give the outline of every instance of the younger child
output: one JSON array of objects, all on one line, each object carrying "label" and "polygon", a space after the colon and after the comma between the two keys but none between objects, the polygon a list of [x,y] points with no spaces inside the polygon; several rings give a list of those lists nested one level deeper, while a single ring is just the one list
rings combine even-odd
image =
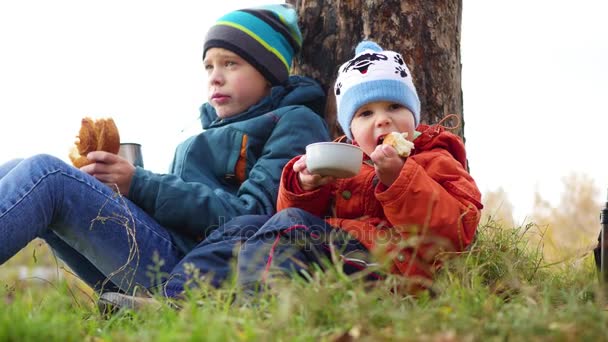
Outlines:
[{"label": "younger child", "polygon": [[[344,271],[348,274],[361,271],[371,264],[388,261],[391,273],[407,276],[411,290],[429,284],[439,263],[437,257],[441,251],[462,251],[470,244],[480,219],[480,192],[467,170],[465,150],[462,140],[441,126],[420,125],[420,104],[409,70],[400,54],[392,51],[384,51],[376,43],[365,41],[357,45],[355,57],[341,66],[335,85],[338,121],[349,140],[362,149],[365,155],[360,173],[353,178],[339,179],[310,173],[306,166],[306,155],[294,158],[284,167],[278,199],[277,213],[260,229],[245,241],[238,256],[238,281],[246,287],[254,286],[274,273],[313,272],[312,265],[323,266],[323,260],[335,260],[334,251],[343,262]],[[404,132],[415,145],[409,157],[400,157],[394,147],[382,143],[384,137],[391,132]],[[366,277],[377,278],[378,274],[371,272]]]},{"label": "younger child", "polygon": [[[317,113],[324,107],[324,91],[311,79],[289,75],[292,58],[300,49],[302,41],[295,10],[287,5],[270,5],[231,12],[222,17],[207,33],[202,58],[208,81],[208,102],[201,107],[201,121],[204,131],[178,145],[169,174],[157,174],[131,164],[120,156],[99,151],[89,153],[87,157],[95,162],[79,170],[52,156],[41,155],[0,165],[0,264],[5,262],[35,238],[43,238],[73,271],[98,291],[108,290],[128,292],[137,284],[147,288],[162,280],[193,246],[205,238],[223,222],[244,214],[274,214],[282,167],[293,157],[304,152],[305,145],[330,138],[324,121]],[[124,196],[117,196],[116,189]]]}]

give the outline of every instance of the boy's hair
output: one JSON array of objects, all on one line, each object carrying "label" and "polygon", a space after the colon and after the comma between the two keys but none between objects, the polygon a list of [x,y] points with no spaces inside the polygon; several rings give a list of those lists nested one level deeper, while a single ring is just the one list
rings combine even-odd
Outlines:
[{"label": "boy's hair", "polygon": [[302,43],[302,36],[297,23],[297,14],[293,6],[276,4],[233,11],[221,17],[209,30],[205,38],[203,60],[208,49],[215,47],[227,49],[235,53],[244,59],[254,67],[274,86],[285,82],[288,78],[293,56],[300,50]]},{"label": "boy's hair", "polygon": [[340,68],[334,88],[336,98],[338,122],[348,138],[353,141],[350,125],[355,112],[362,106],[368,103],[379,101],[388,101],[402,104],[413,113],[416,127],[420,121],[420,103],[409,69],[400,54],[392,51],[383,51],[379,45],[371,41],[362,41],[357,45],[354,58],[343,64]]}]

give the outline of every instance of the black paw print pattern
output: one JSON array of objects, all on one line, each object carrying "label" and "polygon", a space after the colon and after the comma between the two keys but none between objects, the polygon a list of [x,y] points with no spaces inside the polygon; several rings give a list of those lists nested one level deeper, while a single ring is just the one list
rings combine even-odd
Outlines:
[{"label": "black paw print pattern", "polygon": [[398,67],[395,67],[395,74],[401,74],[399,75],[403,78],[405,78],[407,77],[407,73],[406,73],[405,69],[400,66],[396,66]]},{"label": "black paw print pattern", "polygon": [[400,54],[396,54],[394,57],[394,61],[400,65],[404,65],[405,64],[403,59],[402,58]]},{"label": "black paw print pattern", "polygon": [[342,86],[341,82],[337,84],[336,89],[336,95],[340,95],[340,90]]}]

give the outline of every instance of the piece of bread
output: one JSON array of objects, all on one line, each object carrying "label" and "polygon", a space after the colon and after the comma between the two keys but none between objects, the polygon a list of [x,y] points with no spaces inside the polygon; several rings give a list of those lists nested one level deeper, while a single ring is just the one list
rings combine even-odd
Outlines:
[{"label": "piece of bread", "polygon": [[69,157],[75,167],[79,168],[93,162],[85,157],[89,152],[96,151],[105,151],[116,154],[118,153],[120,146],[120,139],[118,130],[112,118],[94,120],[88,117],[82,119],[80,131],[74,146],[70,152]]},{"label": "piece of bread", "polygon": [[393,146],[401,157],[407,157],[410,155],[411,151],[414,147],[414,143],[406,139],[408,135],[408,133],[391,132],[391,133],[385,136],[382,143],[387,144]]}]

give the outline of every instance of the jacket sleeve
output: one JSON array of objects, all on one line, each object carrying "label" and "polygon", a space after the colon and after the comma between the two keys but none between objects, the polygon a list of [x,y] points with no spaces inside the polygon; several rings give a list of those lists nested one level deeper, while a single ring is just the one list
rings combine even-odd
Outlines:
[{"label": "jacket sleeve", "polygon": [[322,118],[307,108],[299,106],[280,116],[257,161],[251,170],[246,181],[242,183],[235,195],[219,187],[203,183],[186,182],[176,175],[161,175],[137,168],[130,190],[130,199],[151,215],[163,226],[196,237],[204,237],[214,228],[237,216],[248,214],[274,214],[282,167],[294,156],[304,153],[306,144],[329,140],[326,124]]},{"label": "jacket sleeve", "polygon": [[436,149],[425,153],[425,157],[417,158],[410,157],[406,161],[398,179],[387,190],[381,185],[376,188],[376,197],[381,202],[386,217],[396,229],[401,229],[402,236],[410,236],[414,234],[428,238],[421,241],[426,246],[432,245],[436,246],[448,244],[444,249],[453,250],[462,250],[468,246],[472,240],[480,219],[481,195],[473,179],[460,163],[454,159],[448,151],[441,149]]},{"label": "jacket sleeve", "polygon": [[312,191],[303,191],[299,185],[297,177],[297,173],[293,171],[293,164],[302,157],[300,156],[294,158],[288,163],[284,167],[281,179],[277,202],[277,212],[286,208],[293,207],[299,208],[319,217],[324,217],[324,214],[327,213],[331,198],[331,185],[326,185]]}]

